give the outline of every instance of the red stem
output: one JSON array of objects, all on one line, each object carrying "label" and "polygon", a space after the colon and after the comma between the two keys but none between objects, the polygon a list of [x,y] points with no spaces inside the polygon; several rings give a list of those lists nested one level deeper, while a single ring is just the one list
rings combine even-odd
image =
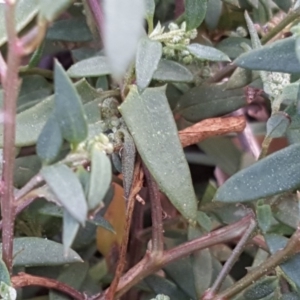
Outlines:
[{"label": "red stem", "polygon": [[12,276],[11,280],[14,288],[21,288],[27,286],[40,286],[45,287],[49,289],[54,289],[64,293],[70,296],[74,299],[78,300],[82,300],[87,299],[83,294],[79,292],[75,289],[63,283],[56,280],[42,277],[34,276],[24,273],[20,273],[16,276]]}]

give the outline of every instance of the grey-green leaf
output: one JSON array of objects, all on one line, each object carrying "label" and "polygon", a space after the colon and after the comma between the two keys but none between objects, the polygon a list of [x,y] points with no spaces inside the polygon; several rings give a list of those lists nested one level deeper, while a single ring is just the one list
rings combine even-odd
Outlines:
[{"label": "grey-green leaf", "polygon": [[142,90],[148,86],[157,67],[159,62],[162,55],[162,47],[161,43],[157,41],[151,40],[147,37],[140,39],[138,46],[136,57],[136,78],[138,87]]},{"label": "grey-green leaf", "polygon": [[89,58],[80,61],[74,64],[69,68],[67,72],[69,76],[73,78],[88,77],[96,77],[104,75],[107,75],[111,73],[110,67],[107,58],[104,56],[97,56]]},{"label": "grey-green leaf", "polygon": [[[171,297],[166,299],[179,300],[188,300],[191,298],[187,295],[180,289],[174,283],[167,279],[157,275],[151,275],[147,277],[146,277],[145,281],[149,288],[157,294],[158,293],[162,293],[168,296]],[[158,297],[154,299],[154,300],[158,299]]]},{"label": "grey-green leaf", "polygon": [[193,79],[193,74],[184,66],[174,61],[163,59],[159,61],[159,63],[156,70],[153,75],[153,79],[160,81],[167,82],[192,82],[194,78]]},{"label": "grey-green leaf", "polygon": [[246,105],[246,98],[242,89],[226,90],[225,85],[212,85],[208,86],[204,85],[202,86],[194,87],[181,96],[179,100],[175,111],[181,115],[185,120],[192,122],[197,122],[207,118],[209,118],[227,114],[236,110]]},{"label": "grey-green leaf", "polygon": [[[85,279],[88,273],[89,268],[89,264],[87,262],[83,262],[81,263],[75,263],[68,266],[64,268],[62,272],[57,279],[60,282],[67,284],[67,285],[72,287],[75,289],[79,290]],[[66,300],[70,298],[63,294],[53,290],[50,290],[49,296],[49,300]]]},{"label": "grey-green leaf", "polygon": [[[35,237],[22,237],[14,239],[13,256],[13,266],[16,267],[24,266],[28,267],[32,266],[53,266],[66,264],[78,262],[82,262],[82,260],[78,254],[74,251],[70,249],[65,256],[63,249],[63,245],[47,239]],[[2,244],[0,244],[0,253],[2,256]]]},{"label": "grey-green leaf", "polygon": [[37,141],[36,150],[38,156],[39,156],[43,163],[48,164],[54,162],[58,155],[61,149],[63,143],[63,139],[61,131],[57,121],[55,117],[54,113],[52,113],[46,123]]},{"label": "grey-green leaf", "polygon": [[[133,86],[130,91],[126,99],[120,107],[120,111],[135,142],[137,149],[150,172],[158,184],[160,189],[165,193],[172,203],[181,213],[185,218],[192,221],[196,221],[197,205],[197,200],[192,185],[190,172],[182,149],[174,119],[165,94],[165,87],[155,88],[148,88],[142,94],[138,94],[137,87]],[[172,159],[170,156],[170,149],[172,149]]]},{"label": "grey-green leaf", "polygon": [[63,229],[62,238],[65,254],[70,249],[73,242],[79,229],[80,225],[78,221],[69,213],[67,209],[64,209],[63,218]]},{"label": "grey-green leaf", "polygon": [[208,29],[211,30],[216,29],[218,25],[222,12],[223,6],[223,2],[220,0],[210,0],[209,2],[208,0],[208,5],[206,14],[205,19],[205,23]]},{"label": "grey-green leaf", "polygon": [[6,265],[2,259],[0,257],[0,282],[3,282],[7,284],[8,285],[10,285],[11,284],[10,275],[7,269]]},{"label": "grey-green leaf", "polygon": [[243,68],[246,68],[254,70],[263,70],[276,72],[291,73],[300,73],[300,63],[297,58],[295,49],[296,45],[296,40],[293,36],[285,39],[277,41],[269,45],[264,46],[259,49],[253,50],[243,54],[234,61],[234,65],[235,64]]},{"label": "grey-green leaf", "polygon": [[50,188],[57,198],[73,217],[82,224],[84,224],[87,214],[88,209],[83,190],[79,180],[72,170],[65,165],[61,164],[56,164],[54,165],[42,167],[41,174]]},{"label": "grey-green leaf", "polygon": [[275,2],[278,6],[281,9],[285,12],[288,13],[293,3],[293,1],[291,0],[273,0],[273,2]]},{"label": "grey-green leaf", "polygon": [[190,44],[187,48],[190,52],[193,55],[197,58],[201,60],[218,61],[226,61],[230,62],[230,58],[225,54],[219,50],[212,47],[202,45],[198,44],[194,43],[196,44]]},{"label": "grey-green leaf", "polygon": [[[41,17],[45,19],[49,22],[53,21],[59,14],[65,10],[72,4],[73,0],[62,0],[58,1],[48,0],[42,0],[44,1],[39,1],[39,13]],[[26,0],[24,1],[29,1],[27,0]]]},{"label": "grey-green leaf", "polygon": [[87,42],[92,40],[93,38],[92,34],[89,29],[86,23],[86,18],[83,17],[79,18],[74,18],[59,20],[53,23],[51,27],[48,29],[46,37],[48,40],[72,42]]},{"label": "grey-green leaf", "polygon": [[[300,254],[298,253],[292,257],[284,263],[280,265],[281,268],[288,277],[296,284],[299,289],[300,287],[300,279],[299,275],[300,261]],[[286,245],[288,241],[288,238],[281,236],[277,234],[266,234],[264,237],[269,248],[271,253],[273,254],[280,250],[282,250]]]},{"label": "grey-green leaf", "polygon": [[75,145],[79,144],[82,141],[87,138],[88,132],[88,128],[80,97],[66,73],[60,63],[57,60],[55,63],[55,115],[62,132],[63,137],[69,142]]},{"label": "grey-green leaf", "polygon": [[300,144],[294,144],[274,153],[259,161],[247,168],[242,170],[231,177],[219,188],[214,198],[215,201],[228,202],[241,202],[252,201],[258,199],[292,190],[300,186]]},{"label": "grey-green leaf", "polygon": [[266,136],[272,138],[278,138],[284,136],[291,122],[291,120],[287,114],[283,112],[279,112],[272,114],[270,118],[268,119],[267,124],[267,131]]},{"label": "grey-green leaf", "polygon": [[201,25],[201,24],[205,18],[207,7],[208,0],[186,0],[185,3],[185,18],[187,25],[187,30],[190,30],[196,28]]},{"label": "grey-green leaf", "polygon": [[[16,28],[18,32],[25,28],[36,15],[38,12],[38,5],[39,1],[37,0],[18,0],[16,3],[16,9],[15,16],[16,14],[15,20]],[[0,46],[2,46],[7,40],[7,35],[5,23],[5,6],[6,4],[2,1],[0,4]]]},{"label": "grey-green leaf", "polygon": [[105,18],[105,22],[103,38],[105,51],[109,61],[113,76],[119,81],[123,76],[135,56],[138,42],[143,33],[143,19],[145,15],[145,5],[144,1],[138,0],[105,0],[103,4]]},{"label": "grey-green leaf", "polygon": [[94,147],[92,151],[91,166],[91,172],[89,188],[88,197],[88,206],[90,210],[96,209],[98,207],[103,207],[103,200],[109,188],[111,182],[112,176],[112,172],[111,163],[109,159],[105,153],[96,147]]}]

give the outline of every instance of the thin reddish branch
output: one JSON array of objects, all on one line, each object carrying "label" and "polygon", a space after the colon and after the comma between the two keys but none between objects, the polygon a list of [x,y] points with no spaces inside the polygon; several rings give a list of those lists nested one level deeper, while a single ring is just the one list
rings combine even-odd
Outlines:
[{"label": "thin reddish branch", "polygon": [[20,273],[16,276],[13,276],[11,279],[14,288],[20,288],[28,286],[41,286],[50,289],[54,289],[59,291],[70,296],[74,299],[78,300],[82,300],[86,299],[85,295],[79,292],[75,289],[65,284],[54,279],[52,279],[41,277],[35,276],[28,274],[24,273]]},{"label": "thin reddish branch", "polygon": [[116,272],[112,283],[108,291],[107,295],[105,299],[108,300],[114,300],[115,292],[117,288],[122,274],[126,264],[126,255],[128,243],[131,224],[135,203],[135,198],[139,191],[141,190],[143,182],[143,172],[141,166],[141,159],[137,158],[135,166],[134,174],[131,191],[128,200],[126,215],[125,231],[120,249],[120,255],[117,266]]},{"label": "thin reddish branch", "polygon": [[14,1],[6,1],[6,9],[5,16],[7,32],[8,46],[7,71],[3,82],[4,90],[4,123],[3,146],[3,169],[2,178],[3,190],[1,200],[1,210],[3,226],[2,233],[2,253],[3,259],[10,273],[12,272],[13,241],[14,225],[14,212],[15,208],[14,203],[14,190],[13,181],[15,158],[14,150],[15,146],[16,116],[16,108],[18,95],[18,91],[20,82],[18,76],[18,69],[21,61],[19,40],[15,28],[15,5]]},{"label": "thin reddish branch", "polygon": [[[139,263],[129,270],[126,274],[121,277],[117,290],[116,298],[120,297],[136,284],[149,275],[155,273],[166,265],[177,260],[187,256],[196,251],[200,250],[219,244],[227,242],[242,236],[245,231],[248,227],[249,223],[252,219],[252,214],[250,214],[235,223],[209,233],[197,239],[187,242],[172,249],[165,251],[161,257],[157,257],[148,251],[144,258]],[[109,288],[100,298],[98,297],[94,299],[107,300],[106,296],[109,291]]]}]

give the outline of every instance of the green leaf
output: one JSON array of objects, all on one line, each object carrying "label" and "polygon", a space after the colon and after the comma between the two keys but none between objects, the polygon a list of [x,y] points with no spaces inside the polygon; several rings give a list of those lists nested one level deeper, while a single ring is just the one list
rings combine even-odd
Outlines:
[{"label": "green leaf", "polygon": [[182,290],[177,287],[174,283],[167,279],[157,275],[151,275],[145,278],[145,282],[149,287],[155,294],[161,293],[170,297],[169,299],[176,300],[189,300],[190,298],[189,296],[182,292]]},{"label": "green leaf", "polygon": [[[52,203],[48,203],[38,210],[41,215],[52,216],[62,218],[64,213],[64,208],[62,207],[60,207]],[[96,226],[100,226],[104,228],[113,233],[115,233],[114,229],[113,228],[109,222],[100,215],[102,214],[98,214],[92,219],[87,219],[86,222],[92,225]]]},{"label": "green leaf", "polygon": [[191,30],[195,28],[199,27],[205,18],[206,13],[208,4],[208,0],[186,0],[185,3],[185,18],[187,26],[187,31]]},{"label": "green leaf", "polygon": [[[89,264],[85,262],[81,263],[75,263],[69,266],[65,267],[57,279],[58,281],[68,285],[69,286],[77,290],[79,290],[85,279],[88,273],[89,268]],[[66,296],[67,295],[57,292],[59,291],[50,290],[49,295],[49,300],[66,300],[70,298]]]},{"label": "green leaf", "polygon": [[215,196],[214,200],[224,202],[242,202],[251,201],[292,190],[300,186],[300,144],[294,144],[270,155],[247,168],[242,170],[231,177],[219,188]]},{"label": "green leaf", "polygon": [[144,0],[145,4],[145,13],[146,19],[153,18],[155,11],[155,1],[153,0]]},{"label": "green leaf", "polygon": [[251,46],[251,43],[249,39],[241,37],[228,37],[219,42],[216,46],[216,50],[217,49],[226,54],[230,59],[234,59],[236,58],[245,52],[245,49],[240,45],[244,43],[250,46]]},{"label": "green leaf", "polygon": [[27,109],[35,105],[41,101],[48,96],[50,96],[52,92],[52,88],[48,81],[43,77],[39,75],[33,75],[29,76],[24,76],[22,79],[22,83],[18,99],[17,105],[17,109],[18,113]]},{"label": "green leaf", "polygon": [[44,164],[50,164],[55,161],[60,152],[63,143],[63,139],[61,131],[57,121],[54,114],[52,114],[47,121],[38,138],[36,148],[36,152]]},{"label": "green leaf", "polygon": [[222,0],[223,2],[228,3],[228,4],[236,7],[240,7],[240,5],[239,0]]},{"label": "green leaf", "polygon": [[286,293],[284,294],[283,294],[281,299],[279,300],[300,300],[300,296],[296,293]]},{"label": "green leaf", "polygon": [[271,231],[273,226],[278,224],[278,222],[274,219],[270,205],[266,204],[262,204],[264,205],[258,205],[256,209],[256,213],[259,226],[261,230],[264,234]]},{"label": "green leaf", "polygon": [[73,171],[66,166],[62,164],[56,164],[51,166],[46,166],[41,169],[41,174],[46,182],[62,205],[66,208],[71,215],[82,224],[84,224],[87,214],[88,209],[83,190],[81,185],[77,177],[73,172]]},{"label": "green leaf", "polygon": [[64,248],[64,252],[67,253],[70,248],[76,236],[80,226],[80,223],[74,218],[72,216],[68,211],[67,209],[64,209],[63,220],[63,228],[62,239]]},{"label": "green leaf", "polygon": [[[299,289],[300,287],[300,279],[299,275],[300,261],[300,254],[298,253],[284,263],[280,265],[281,268],[286,275],[296,284]],[[273,254],[280,250],[282,250],[286,245],[288,241],[288,238],[275,234],[268,234],[264,236],[266,242],[269,248],[271,253]]]},{"label": "green leaf", "polygon": [[202,45],[198,44],[191,44],[187,46],[187,48],[190,52],[193,55],[197,58],[201,60],[218,61],[226,61],[230,62],[230,58],[219,50],[212,47]]},{"label": "green leaf", "polygon": [[152,78],[159,81],[168,82],[192,82],[194,78],[192,73],[184,66],[174,61],[163,59],[162,58],[159,63],[155,72],[154,73]]},{"label": "green leaf", "polygon": [[259,0],[247,0],[247,1],[252,7],[257,9],[259,4]]},{"label": "green leaf", "polygon": [[279,8],[283,10],[284,12],[288,13],[290,8],[292,7],[293,1],[291,0],[273,0],[273,2],[277,4]]},{"label": "green leaf", "polygon": [[78,145],[81,141],[85,140],[88,134],[88,129],[87,124],[79,94],[77,92],[60,63],[57,60],[55,63],[55,115],[62,132],[63,137],[69,142],[74,145]]},{"label": "green leaf", "polygon": [[[19,32],[23,29],[31,22],[38,12],[38,6],[39,1],[37,0],[18,0],[16,3],[15,22],[17,31]],[[7,35],[5,21],[5,3],[1,1],[0,6],[0,46],[2,46],[7,40]]]},{"label": "green leaf", "polygon": [[270,118],[268,119],[267,124],[267,131],[266,136],[272,138],[278,138],[284,136],[291,122],[291,120],[287,114],[283,112],[279,112],[272,114]]},{"label": "green leaf", "polygon": [[277,276],[270,276],[262,279],[252,285],[245,291],[243,295],[245,300],[256,300],[261,299],[273,293],[278,285],[278,280]]},{"label": "green leaf", "polygon": [[[195,281],[194,282],[195,287],[197,296],[197,299],[201,299],[201,297],[204,293],[210,286],[212,275],[213,270],[212,265],[212,257],[209,249],[204,249],[199,251],[194,252],[191,257],[191,260],[193,271]],[[191,240],[198,238],[205,233],[198,227],[193,226],[189,226],[188,233],[188,239]]]},{"label": "green leaf", "polygon": [[198,223],[205,231],[210,232],[212,229],[212,222],[210,218],[209,218],[207,214],[201,211],[198,211],[197,214],[197,221]]},{"label": "green leaf", "polygon": [[[78,254],[74,251],[70,249],[65,256],[63,249],[63,245],[47,239],[35,237],[22,237],[20,238],[15,238],[13,246],[13,266],[16,267],[27,266],[25,267],[42,266],[54,266],[72,263],[78,262],[82,262],[82,260]],[[1,242],[0,253],[2,257],[2,244]]]},{"label": "green leaf", "polygon": [[248,69],[244,69],[239,67],[235,69],[235,70],[229,79],[226,84],[226,89],[233,89],[240,88],[244,87],[249,84],[255,80],[259,78],[259,73],[256,71],[252,71]]},{"label": "green leaf", "polygon": [[7,285],[11,285],[10,275],[7,269],[6,265],[2,259],[0,259],[0,282],[3,282],[7,284]]},{"label": "green leaf", "polygon": [[[54,106],[54,96],[50,96],[39,103],[33,107],[22,112],[17,115],[16,133],[16,137],[15,146],[18,147],[31,146],[35,144],[47,120],[51,114],[53,110]],[[92,100],[101,95],[87,83],[87,81],[83,79],[74,84],[74,86],[81,98],[82,103],[86,103]],[[0,147],[3,147],[3,124],[0,124]]]},{"label": "green leaf", "polygon": [[72,42],[87,42],[92,41],[93,37],[86,23],[86,18],[71,18],[69,19],[59,20],[53,23],[47,32],[46,37],[49,40]]},{"label": "green leaf", "polygon": [[14,185],[16,188],[20,188],[24,186],[33,176],[37,174],[41,167],[41,161],[37,155],[28,155],[30,156],[19,157],[16,159],[14,167]]},{"label": "green leaf", "polygon": [[[139,153],[150,172],[158,184],[160,189],[165,193],[172,203],[181,213],[188,220],[195,221],[197,210],[197,200],[192,186],[191,177],[178,135],[174,119],[165,95],[165,87],[155,88],[148,88],[141,94],[138,93],[137,88],[133,85],[126,99],[120,107],[120,111],[133,138]],[[170,149],[172,149],[172,159],[170,156]]]},{"label": "green leaf", "polygon": [[157,68],[162,55],[162,46],[160,42],[155,41],[151,40],[147,37],[140,39],[138,46],[136,57],[136,78],[138,87],[142,90],[146,88],[149,84],[155,71]]},{"label": "green leaf", "polygon": [[193,265],[191,260],[189,256],[184,258],[176,261],[165,266],[164,269],[168,277],[172,279],[180,289],[184,291],[190,298],[188,299],[197,299],[196,291],[195,289],[193,269]]},{"label": "green leaf", "polygon": [[104,207],[103,200],[110,186],[111,181],[112,177],[112,172],[111,163],[109,159],[105,153],[96,147],[94,147],[92,151],[91,164],[91,172],[89,188],[88,197],[88,206],[91,211],[99,207],[99,208]]},{"label": "green leaf", "polygon": [[97,77],[103,75],[107,75],[111,73],[111,71],[106,57],[104,56],[96,56],[90,58],[84,59],[74,64],[68,69],[67,74],[71,77],[75,78],[86,77]]},{"label": "green leaf", "polygon": [[277,41],[269,45],[264,46],[260,49],[253,50],[243,54],[234,61],[234,65],[235,64],[243,68],[246,68],[254,70],[263,70],[276,72],[293,73],[300,73],[300,63],[297,58],[295,49],[296,45],[296,40],[293,36],[285,39]]},{"label": "green leaf", "polygon": [[64,11],[72,4],[73,0],[62,0],[58,1],[46,0],[42,0],[44,1],[39,1],[39,9],[40,17],[48,21],[49,22],[51,22]]},{"label": "green leaf", "polygon": [[217,28],[222,12],[223,6],[223,4],[221,0],[209,0],[208,3],[207,10],[205,18],[205,23],[207,27],[209,30],[213,30]]},{"label": "green leaf", "polygon": [[180,114],[185,120],[192,122],[198,122],[205,119],[227,114],[236,110],[246,105],[246,98],[242,89],[228,90],[225,89],[225,85],[213,85],[207,86],[203,85],[203,86],[194,87],[187,92],[179,99],[175,112]]},{"label": "green leaf", "polygon": [[136,53],[138,42],[143,33],[143,21],[145,13],[144,1],[138,0],[110,0],[103,3],[105,22],[103,38],[105,51],[108,58],[113,75],[117,81],[120,81],[125,73],[130,64],[133,60]]}]

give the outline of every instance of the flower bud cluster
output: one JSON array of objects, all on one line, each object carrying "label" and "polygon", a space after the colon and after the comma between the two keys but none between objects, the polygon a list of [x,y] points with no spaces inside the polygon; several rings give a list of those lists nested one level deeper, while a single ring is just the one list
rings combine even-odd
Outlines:
[{"label": "flower bud cluster", "polygon": [[160,41],[163,45],[163,56],[169,59],[172,59],[183,62],[185,64],[189,64],[193,62],[193,57],[187,49],[186,47],[190,44],[191,39],[196,38],[197,34],[197,30],[193,29],[189,31],[186,31],[186,23],[184,22],[179,26],[175,23],[170,23],[168,26],[169,31],[165,32],[165,27],[162,27],[159,22],[149,37],[153,40]]},{"label": "flower bud cluster", "polygon": [[285,87],[289,84],[290,84],[290,74],[285,73],[273,72],[269,72],[268,75],[268,85],[271,91],[270,91],[272,94],[272,96],[276,97],[280,95]]}]

